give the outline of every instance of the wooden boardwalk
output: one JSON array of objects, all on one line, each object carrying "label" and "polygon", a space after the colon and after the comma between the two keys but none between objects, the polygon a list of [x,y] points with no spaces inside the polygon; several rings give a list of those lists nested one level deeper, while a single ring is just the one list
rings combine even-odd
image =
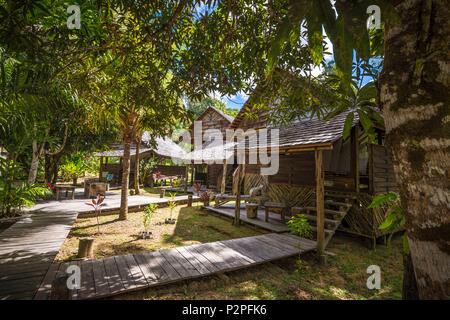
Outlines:
[{"label": "wooden boardwalk", "polygon": [[[276,214],[270,214],[269,221],[265,223],[265,211],[260,209],[257,212],[257,218],[253,219],[247,218],[246,214],[246,210],[244,205],[241,206],[240,217],[241,221],[251,225],[273,232],[279,233],[288,232],[289,230],[286,223],[282,223],[280,215]],[[218,207],[208,206],[204,207],[211,211],[224,216],[231,218],[235,218],[235,210],[234,205],[229,204]]]},{"label": "wooden boardwalk", "polygon": [[0,234],[0,299],[31,299],[33,298],[43,279],[69,232],[77,216],[77,211],[69,211],[62,213],[48,212],[36,213],[17,222]]},{"label": "wooden boardwalk", "polygon": [[[53,262],[78,215],[92,213],[92,207],[86,205],[86,199],[77,199],[75,200],[49,201],[42,201],[30,210],[31,214],[20,220],[4,231],[0,233],[0,300],[11,299],[33,299],[46,274],[52,271],[54,267]],[[144,196],[129,196],[129,209],[137,209],[142,208],[150,203],[155,203],[164,206],[168,200],[159,198]],[[108,194],[105,201],[106,205],[103,211],[111,211],[118,210],[120,206],[120,194]],[[187,196],[177,196],[174,200],[180,203],[187,201]]]},{"label": "wooden boardwalk", "polygon": [[272,233],[263,235],[188,246],[159,251],[110,257],[102,260],[77,261],[52,264],[45,276],[44,280],[35,297],[40,300],[49,299],[53,280],[66,272],[67,267],[74,264],[80,266],[81,284],[79,289],[70,291],[71,299],[90,299],[103,298],[123,293],[180,281],[207,276],[248,267],[271,261],[301,254],[316,249],[316,242],[288,234],[280,234]]}]

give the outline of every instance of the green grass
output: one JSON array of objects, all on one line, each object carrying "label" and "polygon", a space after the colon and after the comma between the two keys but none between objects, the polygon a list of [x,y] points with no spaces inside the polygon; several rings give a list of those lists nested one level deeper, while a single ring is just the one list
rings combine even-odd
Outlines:
[{"label": "green grass", "polygon": [[178,206],[174,209],[172,217],[177,219],[175,224],[164,224],[165,219],[170,217],[170,208],[159,208],[151,222],[149,229],[153,234],[153,239],[140,239],[139,234],[143,229],[143,212],[129,212],[127,221],[118,221],[118,214],[100,216],[100,234],[97,235],[96,217],[78,218],[56,259],[64,262],[76,257],[78,246],[78,239],[82,237],[95,236],[94,247],[95,258],[104,258],[110,256],[156,250],[188,245],[256,235],[264,233],[263,231],[247,226],[237,228],[232,225],[231,220],[214,215],[202,210],[194,204],[194,207]]}]

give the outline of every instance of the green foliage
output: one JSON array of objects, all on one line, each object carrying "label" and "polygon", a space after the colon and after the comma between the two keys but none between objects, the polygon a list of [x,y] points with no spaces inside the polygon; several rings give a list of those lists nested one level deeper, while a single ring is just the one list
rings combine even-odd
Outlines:
[{"label": "green foliage", "polygon": [[29,184],[15,181],[15,177],[20,173],[21,169],[17,162],[14,162],[8,159],[0,158],[0,217],[13,215],[19,213],[25,207],[29,207],[33,206],[38,198],[43,198],[49,196],[51,193],[48,188],[33,184]]},{"label": "green foliage", "polygon": [[153,169],[155,168],[158,163],[158,159],[155,157],[147,157],[149,158],[142,159],[140,162],[139,166],[140,166],[139,170],[140,176],[140,181],[144,182],[144,184],[147,180],[147,179],[151,174]]},{"label": "green foliage", "polygon": [[208,107],[213,107],[218,110],[228,115],[235,117],[239,110],[227,108],[225,104],[221,101],[217,99],[210,97],[205,97],[198,101],[194,100],[189,102],[187,106],[188,111],[190,114],[192,120],[197,119],[202,113],[208,109]]},{"label": "green foliage", "polygon": [[[393,234],[405,226],[405,214],[401,206],[400,199],[399,195],[395,192],[386,192],[378,195],[374,197],[371,203],[367,208],[387,208],[387,213],[384,221],[380,224],[379,229],[385,232],[389,233],[388,243],[390,244]],[[409,251],[406,235],[403,236],[404,251],[407,252]]]},{"label": "green foliage", "polygon": [[289,229],[292,233],[305,238],[312,239],[312,229],[309,223],[307,218],[302,214],[298,214],[294,216],[287,222],[287,224]]},{"label": "green foliage", "polygon": [[83,175],[87,166],[87,165],[81,157],[72,157],[72,159],[71,160],[67,160],[61,167],[61,172],[64,180],[66,181],[70,179],[74,179],[75,180],[79,177]]},{"label": "green foliage", "polygon": [[176,208],[177,204],[175,199],[176,195],[176,193],[169,193],[170,200],[168,201],[167,206],[169,207],[170,211],[170,219],[172,219],[173,214],[173,210]]},{"label": "green foliage", "polygon": [[144,208],[143,221],[143,223],[145,231],[147,231],[151,223],[151,219],[152,219],[158,208],[158,205],[153,203],[148,205]]}]

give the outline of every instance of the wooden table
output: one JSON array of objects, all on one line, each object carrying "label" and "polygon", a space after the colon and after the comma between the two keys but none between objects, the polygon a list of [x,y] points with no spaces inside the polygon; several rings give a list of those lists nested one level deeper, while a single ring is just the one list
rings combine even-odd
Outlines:
[{"label": "wooden table", "polygon": [[71,192],[71,199],[73,200],[75,197],[75,190],[76,186],[68,185],[55,185],[56,195],[56,200],[59,200],[61,192],[61,191],[65,191],[65,197],[68,198],[68,193]]},{"label": "wooden table", "polygon": [[286,205],[282,203],[272,202],[266,202],[265,204],[264,202],[265,212],[265,221],[268,222],[270,212],[274,212],[280,214],[281,216],[281,221],[284,222],[285,220],[285,215],[287,207]]}]

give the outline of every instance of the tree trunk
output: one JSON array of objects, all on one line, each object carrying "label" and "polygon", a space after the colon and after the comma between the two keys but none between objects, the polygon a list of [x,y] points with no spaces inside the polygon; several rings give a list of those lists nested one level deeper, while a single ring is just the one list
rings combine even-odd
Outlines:
[{"label": "tree trunk", "polygon": [[53,162],[50,156],[48,155],[46,155],[45,158],[45,163],[44,167],[45,175],[45,182],[47,183],[51,183],[52,179],[52,172]]},{"label": "tree trunk", "polygon": [[132,138],[132,130],[128,130],[128,131],[124,133],[123,144],[124,142],[124,149],[122,161],[122,171],[121,194],[121,204],[119,216],[119,220],[127,220],[128,208],[129,179],[130,173],[130,153]]},{"label": "tree trunk", "polygon": [[[418,292],[421,299],[450,299],[450,216],[449,212],[450,194],[450,110],[449,106],[450,78],[450,25],[449,21],[450,11],[450,1],[409,0],[400,2],[396,7],[399,18],[399,24],[391,23],[386,24],[384,69],[380,79],[380,100],[385,121],[388,147],[392,155],[395,172],[403,207],[406,212],[406,226]],[[405,275],[406,280],[411,275]]]},{"label": "tree trunk", "polygon": [[136,140],[136,144],[135,163],[134,184],[134,186],[135,194],[138,195],[140,194],[139,179],[140,173],[140,168],[139,163],[140,165],[140,159],[139,155],[140,151],[141,139],[139,136]]},{"label": "tree trunk", "polygon": [[404,300],[416,300],[419,298],[418,294],[417,285],[411,257],[411,253],[404,253],[403,258],[404,272],[403,283],[402,296]]},{"label": "tree trunk", "polygon": [[28,183],[30,184],[34,184],[36,180],[39,164],[40,156],[40,152],[36,142],[34,140],[33,145],[32,159],[28,177]]}]

